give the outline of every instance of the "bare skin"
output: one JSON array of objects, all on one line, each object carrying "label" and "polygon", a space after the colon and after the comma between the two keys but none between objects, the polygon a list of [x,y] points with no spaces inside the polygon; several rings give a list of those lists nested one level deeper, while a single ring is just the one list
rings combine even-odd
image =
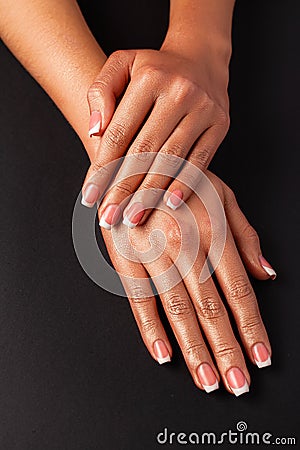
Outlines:
[{"label": "bare skin", "polygon": [[[203,204],[194,193],[187,202],[198,225],[201,245],[194,264],[190,263],[192,259],[188,248],[182,262],[176,260],[182,244],[182,233],[186,232],[191,235],[191,221],[186,218],[186,211],[180,209],[171,215],[162,203],[159,210],[155,210],[146,223],[129,231],[129,237],[132,247],[141,253],[149,251],[149,237],[155,229],[162,230],[166,243],[160,233],[152,245],[154,251],[151,262],[144,263],[131,261],[121,255],[122,248],[115,244],[118,240],[118,233],[124,246],[124,224],[119,224],[114,229],[114,235],[109,231],[103,229],[103,235],[111,258],[122,279],[134,315],[144,342],[153,358],[157,359],[155,352],[155,342],[159,340],[164,342],[171,357],[172,348],[158,315],[155,298],[149,294],[151,288],[148,282],[136,282],[137,279],[152,277],[159,292],[163,283],[164,292],[160,293],[160,299],[194,381],[199,388],[203,389],[198,373],[199,368],[203,363],[211,365],[218,380],[222,379],[227,390],[233,393],[226,376],[230,368],[239,368],[250,385],[250,377],[242,350],[233,332],[226,309],[228,305],[234,316],[245,351],[254,364],[253,346],[262,342],[270,357],[271,349],[267,334],[260,315],[256,297],[249,280],[241,258],[250,272],[257,278],[265,279],[258,258],[261,252],[257,235],[238,207],[233,192],[217,177],[207,170],[207,175],[217,190],[224,207],[228,223],[226,242],[222,257],[215,271],[217,282],[223,293],[225,302],[221,298],[211,276],[204,282],[199,284],[199,277],[212,240],[211,223]],[[192,270],[175,286],[168,290],[168,283],[172,284],[172,274],[167,281],[163,273],[171,266],[181,274],[189,264]],[[206,336],[213,358],[203,339],[203,332]]]},{"label": "bare skin", "polygon": [[[234,0],[172,0],[171,5],[169,29],[160,50],[141,50],[119,51],[111,55],[91,86],[88,96],[92,120],[91,124],[93,135],[99,134],[103,136],[93,163],[88,172],[83,188],[84,204],[91,207],[95,198],[99,198],[107,186],[107,176],[102,176],[101,167],[126,153],[138,156],[147,152],[158,153],[156,158],[144,158],[144,171],[155,172],[145,177],[137,176],[130,180],[130,186],[123,182],[118,184],[106,195],[100,210],[101,215],[109,204],[119,204],[136,191],[147,188],[167,189],[165,202],[174,190],[185,201],[193,191],[182,183],[169,177],[163,177],[158,174],[166,163],[169,154],[186,158],[202,170],[207,168],[215,152],[227,133],[229,126],[229,103],[227,91],[228,79],[228,68],[231,52],[231,25]],[[121,171],[124,178],[130,172],[131,168],[125,158]],[[144,222],[152,211],[148,207],[139,223]],[[179,167],[174,167],[172,175],[176,175]],[[120,103],[116,109],[116,100]],[[133,196],[131,204],[136,202]]]},{"label": "bare skin", "polygon": [[[100,136],[90,139],[87,134],[90,109],[85,94],[107,59],[88,29],[76,3],[71,0],[63,2],[58,0],[46,1],[19,0],[8,6],[4,0],[0,0],[1,13],[0,20],[1,37],[16,56],[48,93],[81,138],[92,164],[96,160],[98,148],[102,141]],[[204,389],[199,377],[199,367],[205,363],[209,364],[218,380],[222,378],[228,391],[234,393],[228,382],[228,373],[234,367],[240,370],[250,385],[250,379],[242,351],[233,334],[225,307],[211,278],[202,285],[197,282],[200,268],[208,248],[211,232],[209,221],[204,219],[205,211],[199,200],[193,194],[187,201],[204,237],[196,262],[191,271],[178,285],[162,294],[161,298],[172,327],[180,345],[188,367],[197,386]],[[207,171],[208,176],[216,188],[224,205],[228,223],[228,230],[225,250],[221,261],[216,270],[217,280],[234,315],[246,352],[254,363],[253,348],[258,343],[262,343],[270,356],[271,348],[259,312],[255,296],[240,258],[240,255],[247,269],[256,277],[263,280],[271,278],[264,269],[259,258],[261,252],[257,235],[240,211],[232,193],[216,176]],[[110,231],[103,230],[103,235],[113,264],[121,274],[147,279],[147,273],[155,277],[157,270],[162,270],[174,260],[179,247],[174,219],[165,212],[155,210],[148,222],[130,232],[133,245],[148,246],[148,236],[152,229],[161,224],[169,243],[156,265],[129,262],[117,254]],[[136,297],[127,284],[126,288],[133,312],[145,343],[151,355],[158,361],[154,343],[160,340],[166,344],[170,357],[173,351],[157,314],[154,297],[150,296],[143,301],[135,301]],[[200,328],[208,339],[216,364],[204,343]]]}]

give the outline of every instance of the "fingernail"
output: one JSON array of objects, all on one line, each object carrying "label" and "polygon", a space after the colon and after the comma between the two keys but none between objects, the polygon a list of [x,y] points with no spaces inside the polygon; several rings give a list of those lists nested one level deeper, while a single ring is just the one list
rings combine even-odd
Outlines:
[{"label": "fingernail", "polygon": [[275,279],[277,275],[273,268],[272,267],[266,259],[261,255],[260,254],[259,258],[261,265],[265,271],[270,277],[273,281]]},{"label": "fingernail", "polygon": [[90,208],[94,206],[95,203],[98,199],[100,195],[100,189],[94,184],[88,184],[82,193],[82,197],[81,204],[85,206]]},{"label": "fingernail", "polygon": [[171,360],[170,355],[164,341],[160,340],[156,340],[154,343],[154,352],[156,356],[157,360],[159,364],[162,364],[166,362],[170,362]]},{"label": "fingernail", "polygon": [[101,124],[101,113],[98,111],[93,111],[90,116],[89,127],[89,133],[88,131],[89,137],[91,137],[100,132]]},{"label": "fingernail", "polygon": [[100,221],[99,223],[100,227],[110,230],[113,224],[114,226],[118,221],[120,217],[121,211],[119,205],[115,204],[111,204],[106,207],[102,215],[101,216]]},{"label": "fingernail", "polygon": [[166,205],[173,210],[175,210],[181,205],[183,196],[183,192],[180,190],[174,190],[170,195],[167,201]]},{"label": "fingernail", "polygon": [[123,220],[123,224],[129,227],[130,228],[134,228],[139,223],[143,216],[145,212],[144,207],[142,203],[134,203],[126,212],[126,214]]},{"label": "fingernail", "polygon": [[227,373],[226,377],[230,387],[235,396],[239,396],[245,393],[249,392],[249,386],[245,377],[243,373],[239,368],[236,367],[232,367]]},{"label": "fingernail", "polygon": [[253,346],[252,351],[253,356],[258,367],[261,368],[266,367],[271,365],[271,359],[268,351],[266,347],[263,343],[258,343]]},{"label": "fingernail", "polygon": [[207,393],[211,392],[219,388],[219,385],[215,374],[213,370],[209,364],[207,363],[202,363],[197,369],[197,374],[202,385],[204,389]]}]

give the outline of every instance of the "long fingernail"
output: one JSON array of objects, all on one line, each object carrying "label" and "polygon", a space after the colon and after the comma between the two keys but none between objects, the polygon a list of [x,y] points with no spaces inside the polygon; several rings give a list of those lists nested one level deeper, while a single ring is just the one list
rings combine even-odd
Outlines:
[{"label": "long fingernail", "polygon": [[94,184],[88,184],[82,193],[82,197],[81,204],[85,206],[90,208],[94,206],[95,202],[97,201],[100,196],[100,190],[98,186]]},{"label": "long fingernail", "polygon": [[275,271],[267,260],[261,255],[260,254],[259,258],[261,265],[265,271],[270,277],[273,281],[275,279],[277,275]]},{"label": "long fingernail", "polygon": [[89,137],[91,137],[99,133],[101,128],[101,113],[98,111],[93,111],[91,114],[89,124],[89,133],[88,131]]},{"label": "long fingernail", "polygon": [[109,204],[105,209],[102,215],[101,216],[100,221],[99,223],[100,227],[110,230],[112,226],[116,224],[120,218],[121,212],[119,205],[115,204]]},{"label": "long fingernail", "polygon": [[166,362],[170,362],[171,360],[169,352],[164,342],[164,341],[159,339],[154,342],[154,352],[156,356],[157,360],[159,364],[162,364]]},{"label": "long fingernail", "polygon": [[139,223],[143,216],[145,212],[143,204],[138,202],[139,203],[134,203],[126,212],[126,214],[123,220],[123,224],[129,227],[130,228],[134,228]]},{"label": "long fingernail", "polygon": [[167,201],[166,205],[173,210],[175,210],[181,205],[183,196],[183,192],[180,190],[174,190],[170,195]]},{"label": "long fingernail", "polygon": [[202,363],[197,369],[197,374],[202,385],[204,389],[207,393],[211,392],[219,388],[219,385],[215,374],[213,370],[209,364],[207,363]]},{"label": "long fingernail", "polygon": [[261,368],[266,367],[271,365],[271,359],[268,351],[266,347],[263,343],[258,343],[253,346],[252,351],[253,356],[256,363],[259,368]]},{"label": "long fingernail", "polygon": [[230,387],[235,396],[239,396],[245,393],[249,392],[249,386],[245,377],[243,373],[239,368],[236,367],[232,367],[227,373],[226,377]]}]

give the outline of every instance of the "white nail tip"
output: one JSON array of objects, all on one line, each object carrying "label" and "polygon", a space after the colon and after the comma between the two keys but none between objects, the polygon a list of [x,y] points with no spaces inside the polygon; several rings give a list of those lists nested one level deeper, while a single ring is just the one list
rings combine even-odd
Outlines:
[{"label": "white nail tip", "polygon": [[100,121],[98,121],[95,126],[90,129],[88,133],[90,138],[91,137],[92,137],[93,134],[101,132],[100,131]]},{"label": "white nail tip", "polygon": [[137,224],[135,224],[130,221],[127,216],[125,216],[122,223],[128,227],[132,229],[132,228],[136,227]]},{"label": "white nail tip", "polygon": [[219,388],[219,384],[217,380],[213,385],[204,385],[202,384],[203,387],[206,392],[209,393],[218,389]]},{"label": "white nail tip", "polygon": [[101,217],[99,224],[99,226],[105,229],[109,230],[111,229],[111,225],[107,223],[103,217]]},{"label": "white nail tip", "polygon": [[85,201],[83,197],[82,196],[81,203],[82,205],[88,207],[88,208],[92,208],[94,205],[94,203],[90,203]]},{"label": "white nail tip", "polygon": [[175,210],[179,207],[174,205],[173,205],[170,200],[170,197],[169,197],[166,203],[166,207],[167,206],[173,210]]},{"label": "white nail tip", "polygon": [[257,366],[260,368],[266,367],[271,365],[271,359],[272,358],[268,357],[267,360],[263,361],[264,362],[258,361],[255,360]]},{"label": "white nail tip", "polygon": [[277,274],[276,273],[273,269],[268,267],[264,265],[262,265],[263,268],[268,275],[273,278],[276,278]]},{"label": "white nail tip", "polygon": [[235,396],[237,397],[245,393],[249,392],[249,386],[247,382],[247,380],[244,385],[240,388],[232,388],[231,386],[231,389]]},{"label": "white nail tip", "polygon": [[171,360],[170,356],[168,354],[168,356],[161,358],[157,358],[157,362],[160,364],[163,364],[167,362],[170,362]]}]

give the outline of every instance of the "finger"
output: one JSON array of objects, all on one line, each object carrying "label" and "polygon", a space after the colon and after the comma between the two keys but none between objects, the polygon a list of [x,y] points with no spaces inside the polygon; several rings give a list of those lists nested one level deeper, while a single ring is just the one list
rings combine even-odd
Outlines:
[{"label": "finger", "polygon": [[170,361],[172,356],[172,348],[165,331],[158,313],[156,303],[147,273],[142,264],[138,264],[124,259],[120,254],[115,251],[113,241],[110,233],[104,230],[103,234],[106,244],[110,250],[111,257],[115,268],[118,272],[128,298],[131,308],[142,338],[151,356],[160,364]]},{"label": "finger", "polygon": [[157,154],[146,176],[140,185],[135,184],[134,188],[138,189],[132,198],[125,212],[133,205],[138,202],[144,206],[145,213],[139,223],[140,224],[145,222],[163,193],[182,165],[186,156],[197,139],[209,125],[210,117],[202,117],[195,113],[190,113],[182,119],[173,132],[162,146],[160,150]]},{"label": "finger", "polygon": [[260,313],[255,294],[249,280],[243,264],[234,242],[230,229],[228,229],[228,233],[224,250],[221,260],[215,270],[216,276],[219,284],[226,298],[235,319],[244,346],[252,362],[260,368],[271,364],[271,347]]},{"label": "finger", "polygon": [[[217,149],[224,138],[226,133],[224,129],[218,125],[214,125],[206,130],[200,137],[192,148],[187,160],[190,164],[184,165],[176,178],[170,185],[164,196],[164,200],[168,207],[175,210],[181,205],[183,201],[185,202],[195,190],[201,178],[201,171],[203,171],[207,168]],[[192,163],[194,169],[190,168]],[[178,196],[182,200],[178,201]]]},{"label": "finger", "polygon": [[[166,261],[166,258],[161,258],[158,263],[146,265],[147,270],[151,277],[157,289],[166,314],[184,357],[185,361],[190,372],[197,387],[204,390],[209,393],[219,388],[219,375],[202,336],[194,309],[188,294],[182,282],[180,282],[171,289],[166,289],[166,280],[163,274],[172,264],[172,271],[176,272],[174,276],[179,276],[178,271],[171,261]],[[169,272],[167,282],[171,282],[172,277]]]},{"label": "finger", "polygon": [[[187,267],[191,267],[191,270],[185,275],[183,280],[184,284],[196,310],[200,325],[207,339],[216,361],[221,376],[227,390],[237,396],[249,391],[250,377],[241,348],[233,332],[226,309],[219,295],[215,285],[211,277],[207,279],[204,283],[199,283],[199,277],[205,262],[205,254],[201,249],[195,261],[191,261],[191,256],[189,251],[181,252],[181,258],[176,259],[176,254],[169,253],[176,261],[177,268],[182,276],[187,273]],[[238,385],[235,381],[238,376]]]},{"label": "finger", "polygon": [[[149,169],[152,171],[151,165],[156,158],[157,153],[175,129],[182,118],[182,112],[181,108],[174,108],[171,115],[168,116],[170,105],[163,100],[157,100],[145,124],[129,149],[111,188],[107,193],[100,207],[100,213],[102,217],[106,215],[106,210],[109,205],[124,205],[124,200],[129,199],[142,182]],[[164,122],[164,127],[161,126],[161,117],[167,117]],[[128,216],[129,223],[133,217]],[[155,199],[151,197],[152,203]],[[145,211],[145,207],[140,209]]]},{"label": "finger", "polygon": [[136,52],[134,51],[117,51],[109,57],[91,86],[90,87],[88,93],[88,100],[91,116],[90,115],[89,136],[99,135],[103,133],[107,127],[112,117],[115,110],[117,98],[122,94],[129,81],[130,75],[130,68],[134,60]]},{"label": "finger", "polygon": [[273,281],[276,277],[276,273],[270,264],[265,259],[262,255],[259,238],[254,228],[250,224],[240,209],[235,196],[231,189],[223,183],[224,189],[224,206],[228,222],[237,246],[244,263],[253,276],[259,279],[265,280],[271,278]]},{"label": "finger", "polygon": [[94,159],[87,173],[82,190],[82,205],[89,207],[93,207],[96,202],[104,192],[113,175],[116,166],[110,164],[122,156],[123,156],[134,136],[137,132],[153,104],[154,99],[151,91],[145,94],[142,83],[130,83],[121,101],[116,110],[112,120],[101,138],[99,146]]}]

